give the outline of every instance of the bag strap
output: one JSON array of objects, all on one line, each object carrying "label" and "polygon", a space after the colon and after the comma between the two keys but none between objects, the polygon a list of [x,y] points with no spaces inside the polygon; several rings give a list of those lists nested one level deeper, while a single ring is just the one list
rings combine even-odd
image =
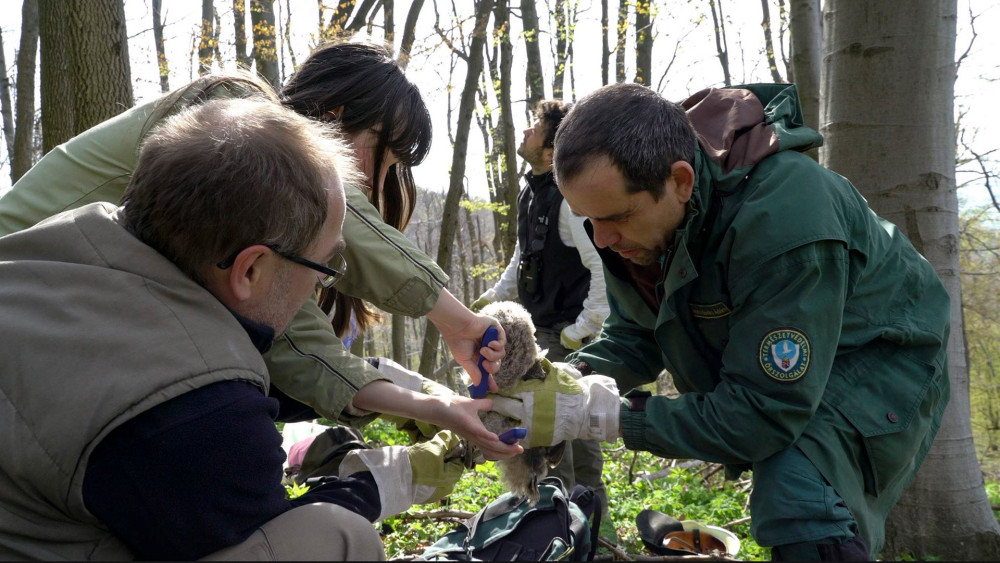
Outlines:
[{"label": "bag strap", "polygon": [[593,560],[597,548],[600,535],[600,529],[604,507],[602,498],[598,495],[594,489],[578,484],[574,489],[570,496],[570,500],[578,505],[591,520],[590,531],[590,550],[585,559],[588,560]]}]

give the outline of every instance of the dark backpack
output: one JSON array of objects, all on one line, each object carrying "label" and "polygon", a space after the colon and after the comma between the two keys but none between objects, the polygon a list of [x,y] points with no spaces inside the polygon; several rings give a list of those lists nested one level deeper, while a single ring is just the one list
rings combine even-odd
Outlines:
[{"label": "dark backpack", "polygon": [[427,548],[418,559],[425,560],[487,560],[500,561],[533,560],[539,561],[560,559],[574,561],[592,560],[596,548],[602,510],[600,498],[591,488],[578,484],[568,496],[558,478],[550,477],[539,483],[539,502],[531,508],[526,499],[506,493],[497,498],[468,520]]}]

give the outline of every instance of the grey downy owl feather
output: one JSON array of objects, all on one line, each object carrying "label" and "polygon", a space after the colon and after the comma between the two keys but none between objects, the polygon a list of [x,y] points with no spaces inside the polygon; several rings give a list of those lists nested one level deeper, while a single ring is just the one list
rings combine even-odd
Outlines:
[{"label": "grey downy owl feather", "polygon": [[[530,315],[520,304],[509,301],[498,301],[485,306],[480,313],[496,318],[506,334],[506,353],[497,372],[492,376],[501,392],[511,388],[522,380],[543,379],[547,376],[541,364],[545,351],[539,349],[534,336],[535,328]],[[539,497],[538,482],[546,476],[549,467],[554,467],[562,458],[566,442],[549,447],[533,447],[514,457],[496,462],[500,470],[505,487],[513,494],[528,498],[530,505],[537,503]],[[486,428],[492,432],[499,434],[513,427],[521,426],[518,421],[495,412],[479,413]]]}]

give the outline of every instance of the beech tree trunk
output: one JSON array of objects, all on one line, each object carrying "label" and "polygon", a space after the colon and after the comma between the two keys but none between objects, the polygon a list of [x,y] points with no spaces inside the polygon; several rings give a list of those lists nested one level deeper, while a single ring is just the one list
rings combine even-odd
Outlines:
[{"label": "beech tree trunk", "polygon": [[59,0],[39,0],[39,28],[41,45],[40,92],[42,112],[41,117],[44,153],[75,136],[75,98],[72,81],[71,64],[69,56],[68,17],[64,3]]},{"label": "beech tree trunk", "polygon": [[11,157],[11,174],[12,182],[16,182],[33,164],[34,160],[33,146],[35,114],[35,71],[38,48],[39,20],[37,0],[24,0],[22,7],[22,19],[20,45],[17,56],[17,70],[14,145]]},{"label": "beech tree trunk", "polygon": [[636,57],[636,70],[635,83],[651,86],[652,70],[653,37],[652,28],[652,0],[636,0],[636,21],[635,25],[636,43],[635,53]]},{"label": "beech tree trunk", "polygon": [[772,80],[775,83],[783,82],[777,67],[775,52],[772,38],[771,25],[771,21],[768,4],[769,0],[761,0],[762,16],[761,26],[765,37],[765,52]]},{"label": "beech tree trunk", "polygon": [[165,46],[163,34],[163,25],[161,16],[162,0],[152,0],[153,29],[155,49],[157,56],[157,63],[161,92],[165,93],[170,90],[169,83],[169,68],[168,61],[165,54]]},{"label": "beech tree trunk", "polygon": [[629,0],[619,0],[616,29],[617,31],[616,39],[615,58],[615,70],[616,83],[620,83],[625,82],[626,78],[625,60],[626,60],[625,54],[626,42],[628,27],[628,14]]},{"label": "beech tree trunk", "polygon": [[413,0],[410,5],[404,25],[403,33],[397,58],[397,61],[401,68],[405,69],[409,61],[411,52],[415,39],[415,29],[424,0]]},{"label": "beech tree trunk", "polygon": [[725,21],[722,6],[722,0],[709,0],[709,4],[714,26],[714,33],[718,56],[723,73],[724,83],[727,87],[732,85],[729,67],[728,52],[728,48],[725,30]]},{"label": "beech tree trunk", "polygon": [[789,80],[795,83],[802,103],[804,123],[808,126],[819,130],[820,82],[822,59],[822,13],[819,0],[789,0],[789,23],[791,50],[791,74]]},{"label": "beech tree trunk", "polygon": [[15,127],[14,122],[10,84],[3,46],[2,30],[0,30],[0,115],[2,115],[2,124],[4,141],[7,155],[8,162],[12,159],[14,148],[14,133]]},{"label": "beech tree trunk", "polygon": [[69,55],[75,115],[75,134],[82,132],[132,107],[134,102],[133,98],[123,0],[67,0],[61,5],[68,9],[61,16],[68,16],[68,40],[67,51]]},{"label": "beech tree trunk", "polygon": [[202,76],[211,72],[212,68],[214,33],[214,9],[213,0],[202,0],[202,14],[200,36],[198,51],[199,65],[199,75]]},{"label": "beech tree trunk", "polygon": [[247,52],[247,36],[245,27],[246,21],[246,0],[233,0],[235,43],[236,61],[239,68],[248,69],[251,65],[251,59]]},{"label": "beech tree trunk", "polygon": [[[459,203],[464,193],[464,186],[467,152],[478,81],[484,65],[483,54],[487,36],[486,28],[494,5],[493,0],[479,0],[476,4],[475,24],[467,58],[467,72],[460,100],[449,187],[442,216],[442,221],[437,258],[437,262],[445,272],[450,270],[452,259],[452,247],[458,224],[458,215]],[[438,344],[440,340],[440,334],[432,324],[428,323],[422,350],[419,372],[426,377],[430,377],[437,362]]]},{"label": "beech tree trunk", "polygon": [[280,81],[277,56],[275,29],[275,17],[273,5],[273,0],[251,0],[251,10],[252,32],[254,45],[252,57],[256,65],[257,73],[276,90],[280,89]]},{"label": "beech tree trunk", "polygon": [[964,341],[959,276],[958,209],[955,175],[954,85],[955,75],[956,0],[921,2],[826,0],[824,7],[824,59],[821,128],[827,141],[820,151],[821,161],[829,168],[851,179],[877,213],[896,224],[936,269],[951,296],[952,320],[948,362],[952,395],[938,435],[916,479],[890,515],[883,558],[893,559],[907,552],[920,560],[935,556],[953,560],[997,560],[1000,556],[1000,528],[991,510],[973,442],[970,420],[968,368]]},{"label": "beech tree trunk", "polygon": [[539,30],[539,24],[535,0],[520,0],[523,32],[527,63],[525,70],[526,74],[527,104],[526,111],[531,114],[539,101],[544,100],[544,79],[538,38]]}]

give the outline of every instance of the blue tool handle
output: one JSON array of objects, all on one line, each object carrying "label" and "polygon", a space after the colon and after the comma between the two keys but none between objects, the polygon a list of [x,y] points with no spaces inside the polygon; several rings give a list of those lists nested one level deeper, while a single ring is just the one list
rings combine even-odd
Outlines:
[{"label": "blue tool handle", "polygon": [[514,427],[500,434],[498,437],[501,441],[507,444],[513,444],[526,437],[526,428],[522,427]]},{"label": "blue tool handle", "polygon": [[[481,379],[478,385],[470,385],[468,389],[471,397],[476,399],[485,397],[488,389],[490,375],[483,366],[484,357],[481,354],[478,361],[478,367],[481,374]],[[482,341],[482,346],[485,347],[491,342],[499,339],[499,332],[496,326],[490,326],[485,332]]]}]

